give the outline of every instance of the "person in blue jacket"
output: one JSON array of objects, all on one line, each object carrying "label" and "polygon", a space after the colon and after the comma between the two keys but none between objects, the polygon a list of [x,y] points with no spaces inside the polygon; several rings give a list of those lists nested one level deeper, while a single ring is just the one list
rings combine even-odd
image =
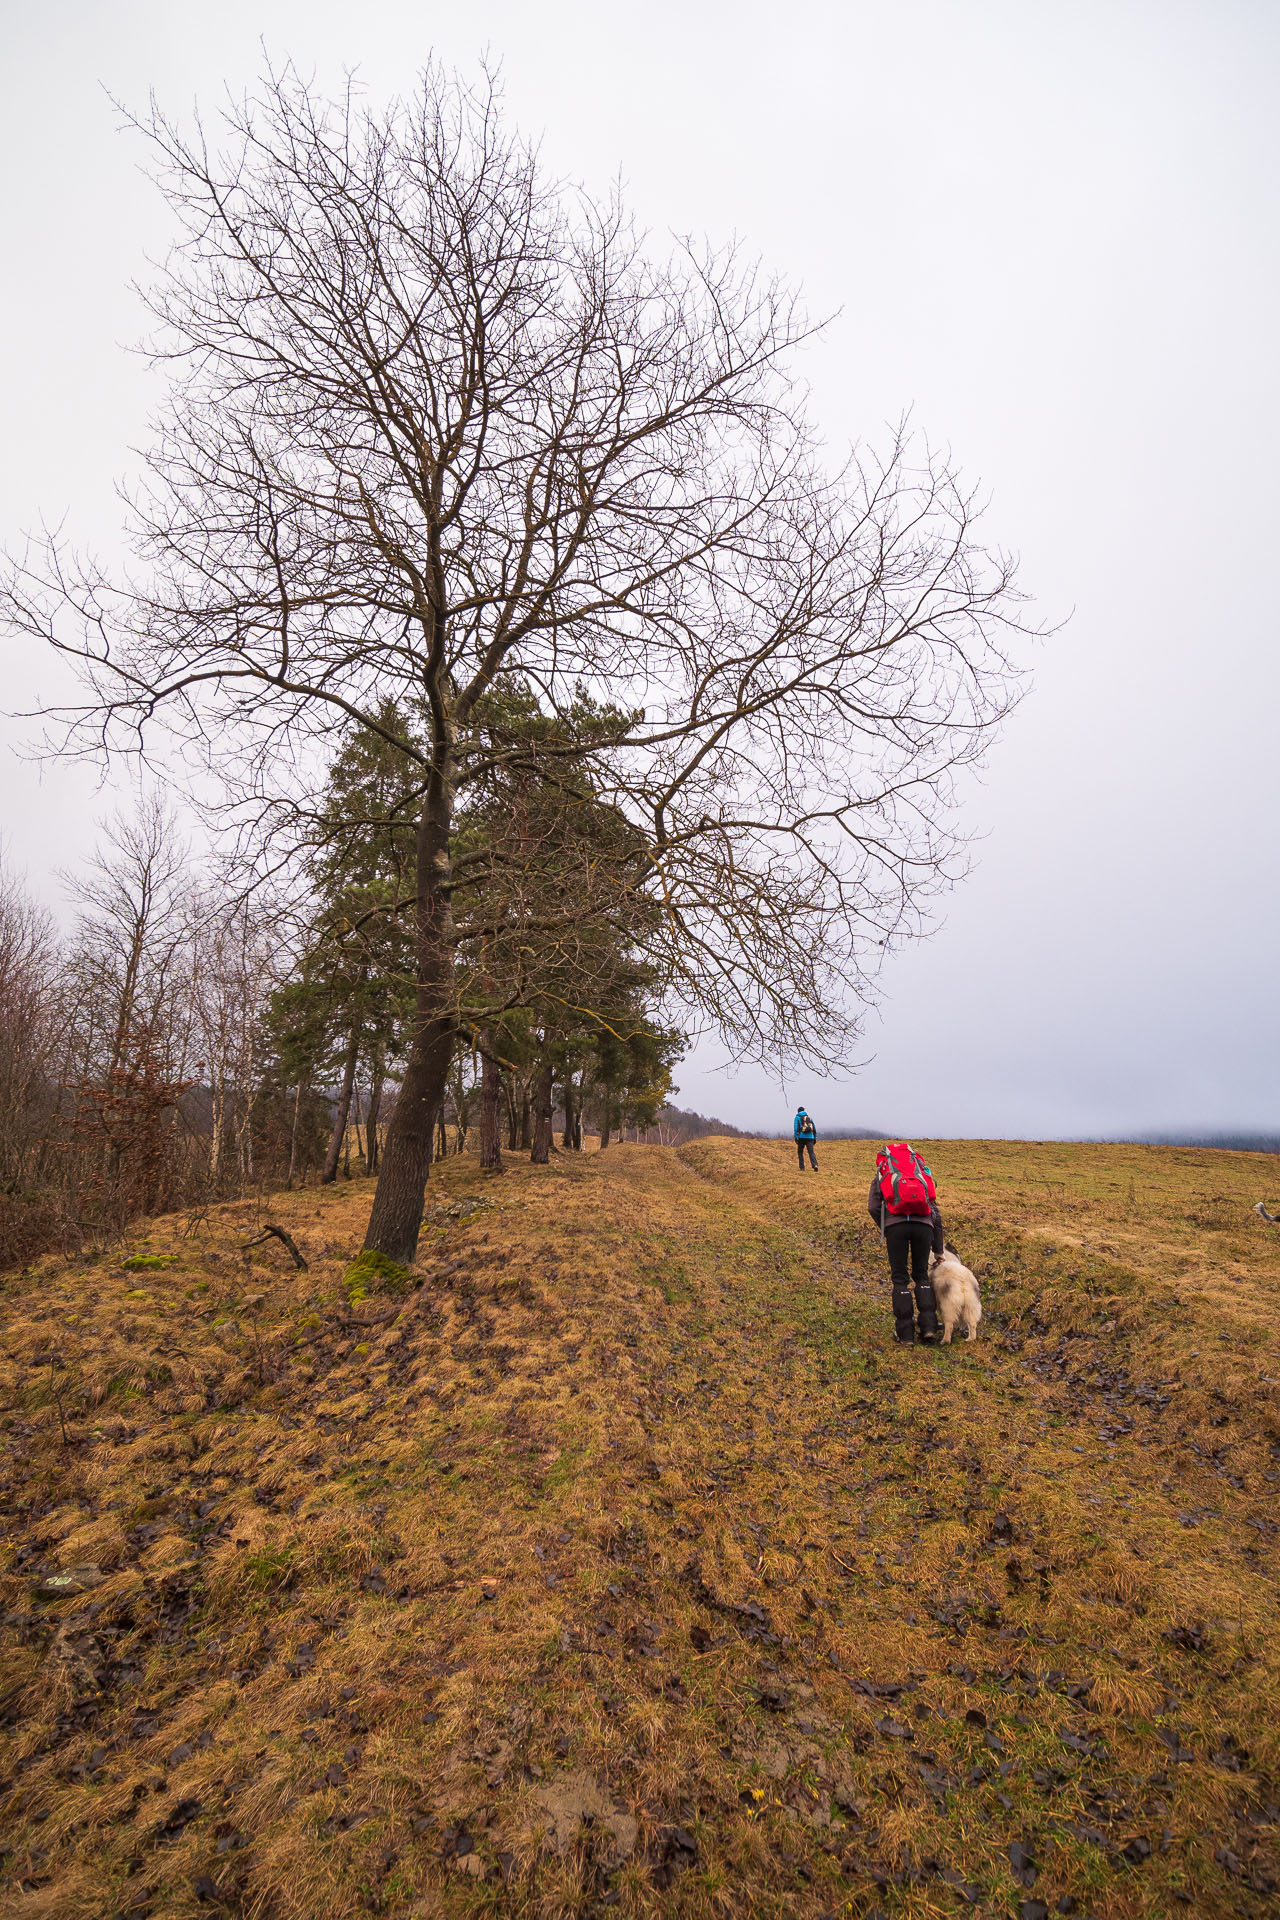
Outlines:
[{"label": "person in blue jacket", "polygon": [[804,1171],[806,1149],[813,1170],[818,1170],[814,1148],[817,1136],[815,1124],[802,1105],[796,1112],[793,1131],[797,1147],[799,1168]]}]

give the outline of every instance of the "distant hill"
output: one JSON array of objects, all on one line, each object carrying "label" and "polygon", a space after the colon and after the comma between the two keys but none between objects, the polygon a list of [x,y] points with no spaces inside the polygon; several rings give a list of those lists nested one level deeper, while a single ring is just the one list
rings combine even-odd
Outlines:
[{"label": "distant hill", "polygon": [[[760,1136],[714,1117],[704,1116],[694,1111],[666,1105],[659,1112],[654,1127],[639,1130],[640,1141],[665,1145],[679,1145],[691,1140],[712,1135],[721,1135],[739,1138],[754,1138]],[[636,1130],[626,1129],[627,1137],[632,1137]]]},{"label": "distant hill", "polygon": [[[666,1105],[660,1112],[655,1126],[642,1134],[641,1139],[674,1145],[710,1135],[720,1135],[738,1138],[787,1139],[791,1138],[791,1125],[774,1130],[741,1129],[718,1118],[705,1116],[694,1111]],[[820,1138],[828,1140],[853,1139],[885,1139],[889,1137],[883,1130],[840,1126],[826,1127],[819,1124]]]},{"label": "distant hill", "polygon": [[[824,1126],[819,1119],[817,1123],[820,1140],[887,1140],[896,1137],[884,1129],[872,1129],[840,1125]],[[780,1129],[766,1137],[774,1138],[792,1138],[792,1128],[789,1124],[785,1129]]]},{"label": "distant hill", "polygon": [[1170,1132],[1133,1134],[1106,1144],[1145,1144],[1280,1154],[1280,1133],[1241,1130],[1198,1134]]}]

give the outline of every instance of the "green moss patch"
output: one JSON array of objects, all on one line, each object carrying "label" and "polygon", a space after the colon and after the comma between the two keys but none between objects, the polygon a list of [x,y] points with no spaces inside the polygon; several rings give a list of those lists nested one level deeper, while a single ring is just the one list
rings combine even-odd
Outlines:
[{"label": "green moss patch", "polygon": [[396,1296],[404,1295],[415,1283],[415,1276],[411,1271],[380,1252],[365,1249],[349,1265],[344,1276],[344,1284],[351,1306],[357,1306],[372,1293],[381,1292]]}]

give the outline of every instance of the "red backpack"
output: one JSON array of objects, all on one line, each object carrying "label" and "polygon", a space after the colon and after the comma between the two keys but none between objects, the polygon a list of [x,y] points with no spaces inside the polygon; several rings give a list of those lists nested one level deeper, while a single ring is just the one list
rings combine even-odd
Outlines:
[{"label": "red backpack", "polygon": [[929,1217],[936,1194],[936,1187],[931,1172],[907,1142],[891,1144],[876,1156],[880,1191],[887,1213],[897,1217]]}]

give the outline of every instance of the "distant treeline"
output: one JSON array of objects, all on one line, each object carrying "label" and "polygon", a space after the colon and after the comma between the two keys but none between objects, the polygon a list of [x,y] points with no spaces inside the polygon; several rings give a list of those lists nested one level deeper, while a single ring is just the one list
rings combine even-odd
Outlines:
[{"label": "distant treeline", "polygon": [[760,1136],[747,1130],[740,1129],[719,1119],[669,1105],[663,1105],[651,1126],[631,1129],[627,1137],[634,1137],[643,1142],[678,1146],[694,1139],[715,1135],[722,1135],[740,1138],[756,1138]]},{"label": "distant treeline", "polygon": [[1108,1141],[1107,1144],[1143,1144],[1280,1154],[1280,1133],[1240,1131],[1197,1134],[1185,1133],[1146,1133],[1127,1136],[1122,1140]]}]

